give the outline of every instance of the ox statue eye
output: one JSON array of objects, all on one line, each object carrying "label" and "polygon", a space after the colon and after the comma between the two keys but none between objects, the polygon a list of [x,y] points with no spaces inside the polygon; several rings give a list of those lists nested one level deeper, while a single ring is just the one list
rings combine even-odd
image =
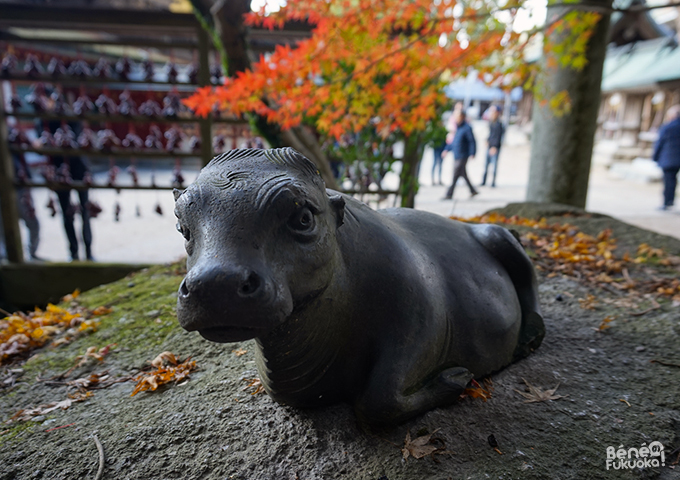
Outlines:
[{"label": "ox statue eye", "polygon": [[176,226],[177,231],[181,233],[184,237],[186,241],[189,241],[191,237],[189,229],[179,224],[181,223],[177,223]]},{"label": "ox statue eye", "polygon": [[295,212],[289,221],[289,227],[298,232],[308,232],[314,228],[314,216],[310,209],[306,207],[304,207]]}]

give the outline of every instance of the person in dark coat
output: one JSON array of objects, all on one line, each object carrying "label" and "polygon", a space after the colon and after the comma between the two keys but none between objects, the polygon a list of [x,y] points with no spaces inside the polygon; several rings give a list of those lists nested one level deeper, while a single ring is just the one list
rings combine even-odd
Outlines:
[{"label": "person in dark coat", "polygon": [[456,131],[453,140],[445,146],[445,151],[452,151],[454,156],[454,171],[452,183],[447,192],[444,200],[453,198],[454,189],[458,179],[462,177],[467,183],[471,193],[471,198],[475,196],[479,193],[474,187],[467,176],[466,167],[468,160],[474,158],[476,151],[476,143],[471,126],[466,121],[466,113],[462,111],[454,111],[454,119],[456,126]]},{"label": "person in dark coat", "polygon": [[[23,186],[16,188],[18,200],[18,205],[19,215],[25,224],[29,232],[28,252],[31,259],[36,260],[43,260],[36,255],[40,240],[40,225],[36,213],[30,188]],[[15,171],[15,177],[20,183],[32,181],[31,172],[25,160],[23,153],[12,153],[12,157]]]},{"label": "person in dark coat", "polygon": [[496,178],[498,159],[502,142],[503,136],[505,132],[505,128],[503,124],[500,120],[500,116],[497,107],[493,106],[489,110],[490,119],[489,128],[488,147],[483,178],[481,185],[485,185],[486,183],[488,170],[491,165],[493,166],[493,174],[491,178],[491,187],[496,187]]},{"label": "person in dark coat", "polygon": [[680,169],[680,105],[675,105],[670,107],[667,113],[668,122],[662,126],[659,132],[659,137],[654,148],[653,159],[663,171],[664,191],[663,190],[664,202],[661,208],[663,210],[670,210],[674,204],[675,194],[677,182],[677,176]]},{"label": "person in dark coat", "polygon": [[[85,251],[85,259],[93,261],[91,246],[92,242],[92,235],[90,221],[90,213],[88,209],[89,195],[88,190],[76,190],[79,203],[77,206],[71,202],[71,189],[58,189],[56,192],[62,213],[64,229],[68,240],[71,260],[75,261],[79,260],[79,246],[74,224],[74,220],[76,213],[80,213],[82,224],[82,240]],[[90,171],[87,165],[80,157],[74,156],[67,157],[53,156],[50,158],[50,162],[58,171],[64,163],[68,165],[68,171],[72,179],[78,181],[84,181],[86,174]]]}]

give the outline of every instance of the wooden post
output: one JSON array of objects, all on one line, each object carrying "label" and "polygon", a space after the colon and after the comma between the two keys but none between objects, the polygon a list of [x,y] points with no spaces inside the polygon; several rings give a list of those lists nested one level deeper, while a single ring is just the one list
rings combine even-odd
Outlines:
[{"label": "wooden post", "polygon": [[16,263],[22,263],[24,259],[23,255],[22,242],[19,221],[18,205],[16,191],[14,185],[14,169],[11,154],[9,150],[7,125],[4,113],[5,106],[2,89],[2,84],[0,84],[0,212],[2,219],[4,234],[4,240],[8,261]]},{"label": "wooden post", "polygon": [[[198,81],[200,87],[210,86],[209,44],[209,40],[207,32],[199,26],[197,29],[199,58],[199,66]],[[209,117],[199,120],[201,144],[201,154],[202,166],[207,165],[213,157],[212,134],[212,123]]]}]

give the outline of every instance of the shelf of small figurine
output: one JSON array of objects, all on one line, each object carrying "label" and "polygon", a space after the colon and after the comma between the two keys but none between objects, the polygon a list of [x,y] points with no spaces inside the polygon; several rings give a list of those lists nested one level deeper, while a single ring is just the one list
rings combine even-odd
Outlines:
[{"label": "shelf of small figurine", "polygon": [[98,189],[121,190],[171,190],[175,188],[183,188],[183,185],[172,185],[168,186],[150,185],[118,185],[89,183],[85,183],[81,181],[72,181],[68,183],[56,182],[43,182],[17,181],[13,184],[19,188],[47,188],[54,191],[61,190],[79,190]]},{"label": "shelf of small figurine", "polygon": [[48,148],[23,147],[15,145],[10,145],[9,150],[16,153],[25,153],[30,152],[48,156],[86,156],[90,157],[137,158],[201,158],[201,151],[187,152],[176,150],[169,151],[159,150],[153,150],[117,149],[105,150],[99,149],[95,150]]},{"label": "shelf of small figurine", "polygon": [[168,90],[174,87],[181,91],[192,92],[198,87],[198,83],[181,82],[171,83],[158,81],[110,79],[94,77],[62,77],[54,78],[47,76],[33,77],[12,75],[8,77],[0,77],[0,80],[9,81],[19,83],[35,83],[58,84],[68,86],[76,86],[85,84],[107,86],[112,89],[117,89],[118,84],[125,87],[133,86],[148,87],[167,87],[162,90]]},{"label": "shelf of small figurine", "polygon": [[20,119],[37,119],[53,121],[60,120],[64,120],[68,122],[86,121],[91,122],[100,122],[125,123],[129,122],[142,124],[151,123],[186,123],[199,122],[208,120],[212,123],[218,123],[240,125],[248,125],[247,121],[235,118],[219,117],[211,117],[209,118],[193,116],[175,116],[171,117],[159,116],[147,116],[137,115],[133,116],[111,115],[92,113],[81,116],[75,115],[66,115],[54,113],[36,113],[18,112],[14,113],[4,112],[5,117],[14,117]]}]

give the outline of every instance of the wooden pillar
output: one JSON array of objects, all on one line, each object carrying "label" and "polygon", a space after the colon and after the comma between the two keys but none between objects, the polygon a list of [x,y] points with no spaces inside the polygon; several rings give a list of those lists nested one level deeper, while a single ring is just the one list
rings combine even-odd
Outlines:
[{"label": "wooden pillar", "polygon": [[[210,86],[209,44],[209,38],[207,32],[199,26],[197,30],[198,40],[199,62],[198,82],[200,87]],[[199,121],[201,144],[201,156],[202,166],[207,165],[214,155],[212,143],[212,122],[209,116]]]},{"label": "wooden pillar", "polygon": [[4,242],[9,262],[22,263],[24,259],[19,221],[18,205],[16,191],[14,185],[14,169],[7,136],[8,130],[4,112],[5,106],[2,89],[2,85],[0,83],[0,213],[2,217],[4,236]]}]

